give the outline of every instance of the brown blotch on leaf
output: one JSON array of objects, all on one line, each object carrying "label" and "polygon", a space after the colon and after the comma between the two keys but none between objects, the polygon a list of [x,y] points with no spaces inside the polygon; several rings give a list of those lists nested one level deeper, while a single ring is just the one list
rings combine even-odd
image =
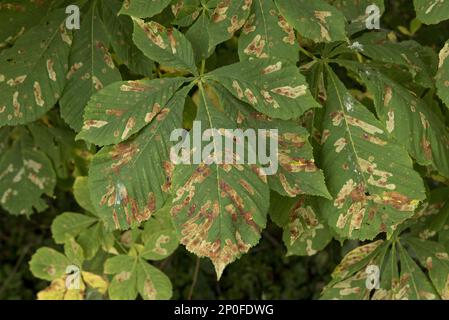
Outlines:
[{"label": "brown blotch on leaf", "polygon": [[212,21],[215,23],[221,22],[221,21],[225,20],[227,16],[226,14],[228,10],[231,3],[231,0],[222,0],[216,7],[211,17]]}]

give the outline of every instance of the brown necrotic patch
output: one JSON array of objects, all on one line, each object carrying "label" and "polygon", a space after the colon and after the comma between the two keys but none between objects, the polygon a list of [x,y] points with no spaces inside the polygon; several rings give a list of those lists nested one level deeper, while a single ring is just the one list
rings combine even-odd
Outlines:
[{"label": "brown necrotic patch", "polygon": [[127,92],[141,92],[150,91],[154,88],[151,86],[147,85],[140,81],[127,81],[127,83],[120,86],[120,91]]},{"label": "brown necrotic patch", "polygon": [[257,57],[258,58],[268,58],[268,54],[263,52],[264,48],[265,48],[266,42],[262,37],[260,34],[257,34],[244,50],[244,53],[248,55]]},{"label": "brown necrotic patch", "polygon": [[296,39],[294,29],[291,27],[283,16],[279,14],[278,17],[278,24],[281,29],[286,33],[287,33],[287,36],[284,36],[282,40],[283,42],[291,45],[295,44]]},{"label": "brown necrotic patch", "polygon": [[35,100],[36,104],[41,107],[44,106],[45,102],[42,95],[42,92],[40,84],[38,82],[34,82],[33,89]]},{"label": "brown necrotic patch", "polygon": [[291,186],[288,180],[283,173],[280,173],[278,174],[280,182],[284,190],[290,197],[294,197],[297,195],[302,193],[302,191],[300,187],[296,184],[293,186]]},{"label": "brown necrotic patch", "polygon": [[133,20],[136,21],[139,26],[144,32],[149,40],[155,45],[162,49],[166,49],[167,45],[164,40],[161,34],[165,30],[163,26],[156,22],[152,21],[145,23],[142,19],[138,19]]},{"label": "brown necrotic patch", "polygon": [[306,95],[307,91],[307,86],[305,85],[300,85],[295,87],[287,86],[271,89],[271,92],[293,99]]},{"label": "brown necrotic patch", "polygon": [[139,151],[138,145],[134,143],[121,143],[114,146],[109,153],[109,155],[114,162],[111,165],[111,169],[118,174],[122,167],[128,164],[135,156]]},{"label": "brown necrotic patch", "polygon": [[169,192],[170,189],[172,184],[172,178],[174,170],[174,164],[169,161],[164,161],[163,163],[163,167],[165,174],[165,181],[161,188],[163,192]]},{"label": "brown necrotic patch", "polygon": [[227,12],[231,3],[231,0],[222,0],[216,7],[211,17],[211,18],[214,23],[218,23],[225,20],[227,16]]},{"label": "brown necrotic patch", "polygon": [[56,77],[56,72],[54,70],[54,61],[50,59],[47,59],[46,63],[47,71],[50,80],[56,82],[57,78]]},{"label": "brown necrotic patch", "polygon": [[82,61],[77,63],[74,63],[70,68],[66,76],[66,79],[71,79],[74,73],[75,74],[83,65]]},{"label": "brown necrotic patch", "polygon": [[13,79],[9,79],[6,83],[11,87],[16,86],[23,83],[26,80],[27,76],[28,75],[20,75]]}]

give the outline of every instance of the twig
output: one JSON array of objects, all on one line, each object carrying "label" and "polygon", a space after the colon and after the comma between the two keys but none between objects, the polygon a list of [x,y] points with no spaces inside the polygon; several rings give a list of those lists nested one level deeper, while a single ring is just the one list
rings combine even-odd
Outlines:
[{"label": "twig", "polygon": [[187,299],[190,300],[192,299],[193,292],[197,281],[199,271],[200,263],[200,259],[198,256],[196,259],[196,263],[193,277],[192,284],[190,288],[189,293]]}]

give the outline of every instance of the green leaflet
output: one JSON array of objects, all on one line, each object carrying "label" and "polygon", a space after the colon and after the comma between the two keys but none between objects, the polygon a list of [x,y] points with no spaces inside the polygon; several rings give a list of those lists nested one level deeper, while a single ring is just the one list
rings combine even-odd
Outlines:
[{"label": "green leaflet", "polygon": [[146,300],[167,300],[171,298],[172,294],[172,285],[169,278],[162,272],[148,263],[144,262],[144,260],[140,260],[137,266],[137,289],[142,298]]},{"label": "green leaflet", "polygon": [[134,17],[143,18],[148,18],[160,13],[165,8],[169,5],[172,0],[150,0],[152,1],[144,0],[124,0],[122,8],[119,13],[122,14],[129,15]]},{"label": "green leaflet", "polygon": [[0,102],[0,126],[22,124],[36,120],[52,108],[61,95],[65,82],[65,77],[67,70],[67,61],[70,46],[72,42],[71,36],[65,28],[64,22],[66,17],[64,11],[57,10],[49,15],[38,25],[28,30],[24,35],[20,37],[12,48],[1,51],[0,56]]},{"label": "green leaflet", "polygon": [[191,45],[184,35],[176,29],[171,27],[167,28],[153,21],[146,23],[140,19],[133,18],[134,26],[133,40],[137,47],[149,58],[157,62],[166,67],[172,67],[178,70],[197,75],[198,73],[195,63],[193,50]]},{"label": "green leaflet", "polygon": [[[173,191],[174,197],[171,212],[181,237],[180,241],[190,251],[201,257],[209,257],[214,265],[219,280],[225,267],[246,252],[259,241],[261,231],[265,226],[268,207],[269,191],[265,176],[261,174],[260,168],[254,165],[222,164],[200,162],[200,164],[180,164],[176,166],[173,178]],[[201,84],[196,100],[198,111],[196,120],[201,122],[202,130],[223,128],[230,129],[235,129],[236,125],[225,116],[222,106],[210,88],[206,89]],[[210,143],[202,142],[203,152],[203,162],[206,158],[212,160],[212,151],[217,156],[223,155],[218,143],[223,140],[219,130],[213,133],[214,140]]]},{"label": "green leaflet", "polygon": [[82,139],[98,145],[106,145],[119,143],[126,140],[132,135],[138,132],[149,123],[163,111],[167,103],[177,90],[186,80],[185,78],[168,78],[164,79],[142,80],[117,82],[111,84],[91,97],[86,109],[84,116],[84,124],[81,132],[78,134],[77,139]]},{"label": "green leaflet", "polygon": [[110,299],[134,300],[137,296],[137,291],[136,284],[137,286],[136,258],[134,257],[123,255],[119,255],[106,260],[104,272],[107,274],[111,274],[114,275],[109,287],[108,291]]},{"label": "green leaflet", "polygon": [[232,38],[235,32],[239,30],[244,24],[249,15],[250,9],[252,4],[252,0],[221,0],[217,5],[212,13],[208,28],[209,36],[209,49],[213,48],[217,45]]},{"label": "green leaflet", "polygon": [[2,156],[0,160],[0,203],[3,208],[16,215],[20,214],[31,215],[34,208],[38,211],[43,211],[47,206],[46,202],[40,197],[44,194],[52,195],[56,182],[56,176],[51,162],[45,154],[33,148],[28,136],[27,135],[14,143],[12,147],[8,148]]},{"label": "green leaflet", "polygon": [[449,19],[449,2],[442,0],[413,0],[417,16],[418,19],[425,24],[436,24],[442,21]]},{"label": "green leaflet", "polygon": [[279,226],[283,228],[283,240],[287,250],[287,255],[292,255],[311,256],[323,249],[332,240],[332,235],[325,219],[318,206],[319,199],[306,196],[301,196],[294,199],[282,197],[276,194],[272,194],[270,198],[271,205],[270,212],[270,218]]},{"label": "green leaflet", "polygon": [[84,251],[80,244],[76,242],[74,238],[69,238],[65,241],[64,246],[64,252],[67,258],[76,265],[81,267],[83,263],[85,258],[84,255]]},{"label": "green leaflet", "polygon": [[154,63],[141,52],[133,42],[131,37],[129,37],[133,30],[133,26],[132,19],[128,16],[122,15],[117,17],[117,13],[119,10],[121,5],[120,1],[114,0],[103,0],[100,7],[100,11],[103,22],[109,37],[110,42],[118,59],[126,65],[131,70],[136,73],[148,76],[152,76],[152,74]]},{"label": "green leaflet", "polygon": [[[430,165],[437,170],[444,176],[449,177],[449,134],[445,125],[439,116],[427,105],[425,101],[417,97],[411,93],[405,88],[399,84],[391,80],[376,70],[357,64],[355,68],[369,91],[373,93],[376,110],[377,114],[382,122],[384,123],[388,133],[395,137],[398,142],[405,146],[410,155],[421,165]],[[348,64],[342,64],[347,68]]]},{"label": "green leaflet", "polygon": [[449,109],[449,59],[447,59],[449,55],[449,41],[447,41],[444,46],[440,52],[439,57],[439,65],[438,72],[436,78],[436,83],[437,91],[439,96]]},{"label": "green leaflet", "polygon": [[343,41],[346,39],[345,28],[346,18],[341,12],[331,5],[322,0],[315,0],[311,1],[307,0],[275,0],[277,6],[282,14],[291,26],[292,25],[304,38],[309,38],[316,42],[324,42]]},{"label": "green leaflet", "polygon": [[274,129],[278,130],[278,170],[276,174],[268,176],[268,181],[270,188],[283,195],[293,197],[300,194],[305,194],[321,196],[330,199],[331,197],[326,187],[322,171],[318,169],[315,163],[311,146],[308,139],[309,135],[306,129],[300,126],[297,122],[273,119],[252,110],[250,106],[243,103],[231,95],[230,93],[220,86],[214,86],[223,106],[226,106],[225,111],[242,129]]},{"label": "green leaflet", "polygon": [[61,277],[65,274],[67,266],[71,264],[67,257],[55,250],[47,247],[44,247],[37,250],[29,263],[31,272],[38,278],[50,281]]},{"label": "green leaflet", "polygon": [[92,162],[89,174],[89,186],[94,207],[98,213],[105,221],[109,228],[125,229],[148,219],[155,212],[162,207],[167,199],[174,167],[170,160],[169,152],[172,144],[166,140],[174,129],[182,127],[182,114],[185,98],[192,86],[187,86],[176,94],[168,103],[162,104],[163,108],[158,112],[150,123],[133,138],[113,146],[106,147],[96,154]]},{"label": "green leaflet", "polygon": [[331,0],[327,2],[329,2],[343,13],[346,18],[348,22],[346,29],[349,34],[353,34],[366,29],[366,22],[370,15],[366,13],[368,6],[375,4],[379,9],[379,14],[382,16],[385,10],[384,0]]},{"label": "green leaflet", "polygon": [[296,40],[296,36],[293,29],[282,15],[278,11],[272,0],[255,0],[249,18],[243,27],[239,40],[238,47],[240,60],[242,61],[254,58],[264,59],[268,58],[285,59],[295,64],[298,59],[299,46]]},{"label": "green leaflet", "polygon": [[393,233],[396,225],[411,217],[421,200],[425,200],[425,191],[423,182],[418,173],[413,170],[413,163],[406,151],[389,137],[383,125],[363,105],[353,98],[335,74],[328,67],[327,84],[327,100],[323,126],[322,166],[324,170],[328,188],[335,201],[323,202],[323,211],[327,212],[330,226],[339,234],[348,238],[357,239],[372,239],[381,232]]},{"label": "green leaflet", "polygon": [[208,32],[209,20],[208,14],[206,10],[204,10],[199,17],[186,33],[185,35],[192,45],[194,51],[195,59],[197,62],[204,59],[207,59],[213,52],[214,47],[209,50],[209,36]]},{"label": "green leaflet", "polygon": [[15,40],[31,27],[37,24],[48,11],[48,2],[52,2],[47,0],[48,1],[33,2],[29,1],[20,3],[10,3],[9,5],[4,3],[0,8],[0,21],[6,21],[8,22],[3,24],[0,30],[0,50],[15,42]]},{"label": "green leaflet", "polygon": [[154,217],[150,218],[144,225],[144,230],[141,237],[144,244],[144,248],[140,254],[144,259],[153,260],[161,260],[166,258],[174,252],[178,246],[179,240],[177,232],[170,215],[171,206],[169,202],[162,209],[158,210]]},{"label": "green leaflet", "polygon": [[[171,10],[175,18],[173,22],[172,20],[172,24],[182,27],[186,27],[191,25],[198,17],[201,11],[205,12],[201,5],[200,0],[172,0]],[[207,28],[206,31],[207,33]],[[207,49],[207,44],[206,47]]]},{"label": "green leaflet", "polygon": [[108,293],[110,298],[114,300],[132,300],[136,298],[138,293],[146,300],[166,300],[170,298],[172,294],[172,286],[170,281],[167,276],[144,260],[138,257],[122,255],[118,255],[107,260],[105,264],[105,273],[114,275],[109,287]]},{"label": "green leaflet", "polygon": [[92,213],[95,213],[95,209],[92,203],[90,196],[90,191],[88,185],[88,177],[78,176],[78,178],[77,176],[73,185],[73,192],[75,199],[80,206],[85,210]]},{"label": "green leaflet", "polygon": [[207,74],[205,77],[217,81],[229,90],[235,97],[244,102],[248,103],[258,111],[271,117],[285,120],[297,118],[304,113],[308,109],[321,107],[313,98],[309,90],[308,85],[305,79],[299,72],[298,68],[294,65],[284,64],[280,61],[266,61],[256,60],[237,63],[217,69]]},{"label": "green leaflet", "polygon": [[99,0],[93,0],[87,13],[82,15],[83,18],[81,22],[80,29],[74,32],[73,44],[70,55],[69,64],[70,68],[67,74],[67,83],[60,101],[61,110],[61,114],[63,118],[75,131],[81,131],[84,110],[89,99],[96,92],[111,83],[117,81],[121,80],[120,72],[116,68],[109,52],[109,41],[105,27],[99,14]]}]

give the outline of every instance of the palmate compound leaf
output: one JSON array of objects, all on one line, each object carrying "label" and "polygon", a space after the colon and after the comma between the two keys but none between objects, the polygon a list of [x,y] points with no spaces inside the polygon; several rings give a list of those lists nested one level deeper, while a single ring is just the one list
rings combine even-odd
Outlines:
[{"label": "palmate compound leaf", "polygon": [[0,205],[9,212],[16,215],[20,214],[29,215],[33,213],[33,209],[40,211],[44,210],[47,206],[46,202],[40,197],[45,194],[52,195],[56,182],[56,176],[50,159],[42,152],[34,149],[29,136],[24,135],[1,155],[0,164]]},{"label": "palmate compound leaf", "polygon": [[436,84],[438,95],[449,109],[449,58],[448,60],[449,54],[449,39],[442,49],[439,54],[439,61],[438,72],[436,78]]},{"label": "palmate compound leaf", "polygon": [[[236,153],[229,150],[224,151],[223,136],[227,132],[219,129],[223,128],[231,130],[236,129],[236,124],[227,117],[223,111],[225,107],[216,98],[211,88],[205,88],[201,83],[199,91],[194,100],[198,106],[198,110],[196,120],[199,121],[203,130],[214,129],[211,136],[206,141],[198,141],[199,137],[192,137],[199,142],[194,144],[190,164],[181,163],[176,165],[173,177],[173,191],[174,197],[171,212],[180,234],[180,242],[185,245],[187,249],[200,257],[209,257],[213,263],[219,279],[225,267],[246,252],[259,241],[261,230],[266,226],[266,215],[269,204],[269,190],[266,179],[261,168],[255,165],[235,163]],[[235,160],[226,163],[218,164],[212,159],[225,160],[225,154]],[[189,160],[190,154],[189,150],[182,150],[182,160]],[[181,145],[182,149],[188,149],[185,144],[190,144],[192,138],[188,136]],[[201,143],[202,149],[198,150],[197,143]],[[248,152],[255,152],[248,147]],[[209,142],[212,137],[213,141]]]},{"label": "palmate compound leaf", "polygon": [[101,19],[99,12],[100,0],[90,1],[90,6],[87,13],[82,14],[80,29],[74,31],[73,45],[70,53],[69,66],[69,70],[66,76],[67,82],[60,101],[61,110],[61,114],[63,118],[74,130],[78,131],[82,128],[84,110],[91,96],[108,84],[121,80],[120,72],[115,66],[109,50],[109,41],[106,29]]},{"label": "palmate compound leaf", "polygon": [[332,234],[325,218],[323,214],[320,210],[318,204],[320,200],[316,197],[304,196],[300,196],[296,198],[288,198],[280,196],[276,193],[272,193],[270,199],[270,217],[279,227],[283,228],[283,240],[287,250],[287,256],[291,255],[312,256],[325,247],[332,240]]},{"label": "palmate compound leaf", "polygon": [[307,82],[295,65],[286,64],[281,61],[271,60],[268,61],[257,60],[237,63],[217,69],[205,75],[205,77],[217,81],[230,91],[238,99],[249,104],[258,111],[271,117],[285,120],[298,118],[308,109],[322,107],[313,98],[309,90]]},{"label": "palmate compound leaf", "polygon": [[100,8],[100,11],[102,19],[109,37],[110,42],[118,59],[132,71],[138,74],[149,76],[151,76],[155,64],[143,54],[132,41],[132,37],[128,36],[133,33],[133,25],[132,18],[126,15],[122,15],[116,16],[121,6],[121,0],[102,0]]},{"label": "palmate compound leaf", "polygon": [[281,13],[291,26],[292,25],[304,38],[309,38],[316,42],[324,42],[343,41],[346,39],[345,28],[346,21],[345,17],[341,12],[331,5],[322,0],[274,0]]},{"label": "palmate compound leaf", "polygon": [[149,58],[166,67],[171,67],[179,71],[190,73],[194,75],[198,75],[198,71],[195,64],[194,55],[191,43],[186,38],[183,33],[172,27],[167,28],[156,22],[152,21],[146,23],[142,19],[133,18],[134,25],[133,40],[137,47]]},{"label": "palmate compound leaf", "polygon": [[327,69],[327,100],[323,128],[322,166],[324,170],[328,188],[335,201],[323,202],[323,211],[328,214],[329,224],[337,233],[345,237],[355,239],[372,239],[381,232],[392,233],[398,224],[411,217],[419,204],[426,197],[423,182],[418,173],[413,170],[413,162],[404,149],[388,136],[386,129],[365,106],[353,98],[343,84],[329,67]]},{"label": "palmate compound leaf", "polygon": [[395,238],[389,241],[380,240],[360,246],[347,254],[333,273],[331,282],[324,288],[321,299],[368,300],[427,300],[440,299],[439,295],[425,274],[417,263],[413,259],[411,254],[404,248],[403,241]]},{"label": "palmate compound leaf", "polygon": [[[103,277],[87,271],[81,270],[82,259],[79,264],[71,251],[66,245],[65,249],[66,255],[63,254],[51,248],[44,247],[37,250],[29,263],[31,272],[35,277],[46,280],[51,281],[50,286],[37,293],[37,300],[81,300],[86,298],[86,289],[92,289],[103,295],[107,291],[108,283]],[[69,284],[74,286],[79,285],[79,289],[73,289],[68,287]],[[72,238],[72,244],[82,251]]]},{"label": "palmate compound leaf", "polygon": [[172,145],[168,140],[173,130],[182,127],[182,115],[185,98],[192,85],[189,85],[177,92],[168,102],[161,105],[161,109],[154,115],[153,120],[134,137],[117,145],[105,147],[96,154],[92,162],[89,174],[89,185],[93,204],[99,216],[103,218],[109,228],[125,229],[137,225],[141,222],[150,218],[153,213],[162,208],[168,197],[174,166],[170,159],[169,152]]},{"label": "palmate compound leaf", "polygon": [[278,130],[277,139],[278,141],[277,152],[278,167],[276,173],[268,176],[268,182],[271,189],[285,196],[294,197],[301,194],[314,195],[332,199],[326,187],[323,173],[316,165],[313,156],[312,148],[309,142],[309,135],[306,129],[302,127],[296,121],[272,119],[254,110],[248,105],[240,101],[220,85],[214,85],[216,93],[228,116],[236,122],[239,127],[247,133],[246,129],[263,130],[268,130],[273,129]]},{"label": "palmate compound leaf", "polygon": [[109,287],[108,291],[110,299],[115,300],[132,300],[136,298],[138,293],[146,300],[166,300],[171,298],[172,294],[172,286],[168,277],[162,272],[147,262],[139,256],[118,255],[107,260],[104,267],[104,273],[114,275]]},{"label": "palmate compound leaf", "polygon": [[232,38],[235,32],[241,29],[249,15],[253,0],[221,0],[216,6],[212,13],[208,27],[209,37],[209,49],[213,48],[217,45]]},{"label": "palmate compound leaf", "polygon": [[101,90],[91,97],[85,111],[82,131],[78,134],[77,139],[82,139],[98,145],[105,145],[116,144],[126,140],[132,135],[138,132],[162,112],[168,102],[175,93],[178,88],[187,80],[183,78],[166,78],[162,79],[143,80],[116,82]]},{"label": "palmate compound leaf", "polygon": [[419,20],[425,24],[436,24],[442,21],[449,19],[449,2],[442,0],[413,0],[416,13]]},{"label": "palmate compound leaf", "polygon": [[296,35],[293,27],[289,25],[285,18],[280,14],[272,0],[255,0],[253,4],[250,16],[243,27],[242,32],[239,38],[238,49],[240,60],[242,61],[254,58],[264,59],[268,58],[285,59],[295,64],[299,57],[298,52],[299,46],[296,40]]},{"label": "palmate compound leaf", "polygon": [[119,14],[123,14],[128,15],[135,17],[142,18],[149,18],[163,11],[173,0],[125,0]]},{"label": "palmate compound leaf", "polygon": [[67,61],[72,40],[71,36],[65,27],[66,13],[62,10],[57,10],[45,17],[40,24],[28,30],[24,35],[20,37],[12,48],[3,50],[0,54],[0,107],[0,126],[22,124],[36,120],[54,106],[61,95],[66,81]]},{"label": "palmate compound leaf", "polygon": [[449,177],[449,133],[445,124],[438,115],[438,113],[432,110],[426,102],[396,82],[390,79],[377,70],[365,66],[360,64],[349,64],[343,60],[338,63],[349,69],[354,70],[358,73],[369,91],[374,95],[374,102],[377,115],[386,128],[387,132],[406,148],[410,155],[416,160],[418,164],[425,166],[430,165],[445,177]]}]

